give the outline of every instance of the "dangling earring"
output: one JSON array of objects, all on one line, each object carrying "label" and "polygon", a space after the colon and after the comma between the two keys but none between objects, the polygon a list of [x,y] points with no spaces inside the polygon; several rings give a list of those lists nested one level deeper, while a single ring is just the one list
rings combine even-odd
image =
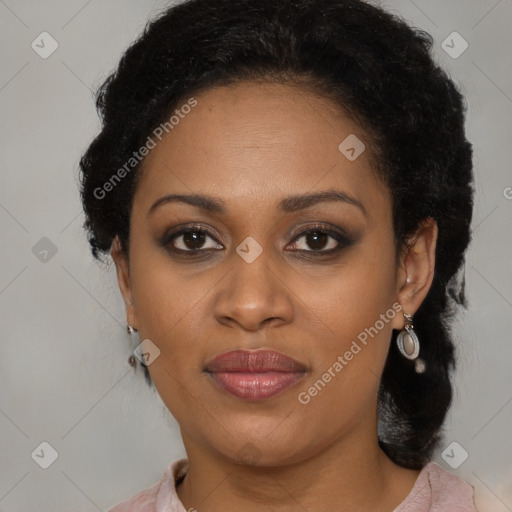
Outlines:
[{"label": "dangling earring", "polygon": [[[137,364],[136,357],[132,354],[131,354],[128,359],[128,363],[131,367],[136,368]],[[130,335],[133,340],[133,335],[137,333],[138,331],[137,329],[133,327],[129,324],[127,324],[127,331]],[[134,345],[132,341],[132,346]]]},{"label": "dangling earring", "polygon": [[397,345],[399,350],[402,355],[409,360],[415,360],[415,369],[417,373],[423,373],[425,370],[425,364],[423,360],[418,357],[420,349],[420,344],[417,336],[413,328],[413,319],[412,315],[404,313],[405,323],[404,328],[399,333],[397,337]]}]

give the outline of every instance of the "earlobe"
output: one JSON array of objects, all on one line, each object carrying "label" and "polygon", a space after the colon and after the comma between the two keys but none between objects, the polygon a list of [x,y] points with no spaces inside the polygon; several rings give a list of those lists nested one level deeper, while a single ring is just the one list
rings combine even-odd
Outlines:
[{"label": "earlobe", "polygon": [[[435,256],[438,231],[437,223],[434,219],[429,217],[423,221],[414,235],[408,241],[402,253],[400,267],[398,274],[398,299],[405,313],[412,315],[416,312],[427,295],[433,280],[435,268]],[[402,328],[402,325],[394,328]]]}]

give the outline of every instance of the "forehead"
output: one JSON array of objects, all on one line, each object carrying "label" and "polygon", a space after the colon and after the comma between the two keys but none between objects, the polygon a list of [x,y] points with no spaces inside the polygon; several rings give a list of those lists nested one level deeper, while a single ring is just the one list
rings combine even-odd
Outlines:
[{"label": "forehead", "polygon": [[276,203],[285,196],[336,187],[362,200],[376,201],[385,192],[372,166],[369,151],[365,149],[355,160],[349,159],[339,146],[344,140],[360,141],[368,147],[370,142],[362,128],[330,100],[300,88],[276,83],[248,83],[210,89],[194,97],[197,103],[187,114],[182,113],[179,120],[146,157],[136,195],[136,201],[147,209],[161,196],[169,193],[206,194],[222,197],[228,206],[235,203],[251,208]]}]

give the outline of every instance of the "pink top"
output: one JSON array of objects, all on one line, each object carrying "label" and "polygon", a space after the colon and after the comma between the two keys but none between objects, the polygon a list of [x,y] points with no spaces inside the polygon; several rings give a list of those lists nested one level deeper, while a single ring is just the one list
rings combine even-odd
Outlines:
[{"label": "pink top", "polygon": [[[437,464],[430,462],[422,469],[412,490],[406,498],[393,512],[477,512],[473,499],[473,488],[458,477],[450,473]],[[142,490],[131,498],[107,510],[107,512],[187,512],[176,493],[176,482],[185,476],[188,466],[186,457],[173,462],[167,467],[161,480],[149,488]]]}]

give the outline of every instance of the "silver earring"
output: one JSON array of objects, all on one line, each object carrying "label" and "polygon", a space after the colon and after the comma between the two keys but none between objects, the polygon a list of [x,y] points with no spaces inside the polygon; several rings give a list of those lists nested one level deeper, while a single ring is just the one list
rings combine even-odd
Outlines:
[{"label": "silver earring", "polygon": [[[133,327],[129,324],[127,324],[127,331],[132,339],[132,346],[133,344],[133,335],[137,333],[138,331],[137,329]],[[131,354],[128,359],[128,363],[131,367],[136,368],[137,364],[137,360],[133,354]]]},{"label": "silver earring", "polygon": [[132,335],[133,334],[137,332],[138,332],[138,330],[130,325],[131,324],[127,324],[127,330],[128,334]]},{"label": "silver earring", "polygon": [[420,348],[419,341],[413,327],[413,319],[412,315],[404,313],[405,323],[404,327],[397,336],[397,343],[400,353],[406,358],[410,360],[414,360],[418,357]]},{"label": "silver earring", "polygon": [[400,353],[409,360],[415,360],[415,371],[418,373],[425,373],[426,365],[422,359],[418,357],[420,350],[420,344],[417,336],[413,328],[413,319],[412,315],[406,314],[404,312],[405,326],[399,333],[397,337],[397,343]]}]

